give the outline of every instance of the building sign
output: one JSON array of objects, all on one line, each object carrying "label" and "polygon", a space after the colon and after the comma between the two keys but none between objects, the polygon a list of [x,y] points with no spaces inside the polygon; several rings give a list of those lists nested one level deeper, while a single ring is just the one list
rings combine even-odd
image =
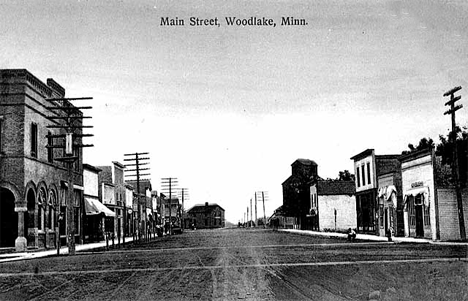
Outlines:
[{"label": "building sign", "polygon": [[415,182],[411,184],[411,188],[423,187],[424,185],[423,181],[417,181],[419,182]]}]

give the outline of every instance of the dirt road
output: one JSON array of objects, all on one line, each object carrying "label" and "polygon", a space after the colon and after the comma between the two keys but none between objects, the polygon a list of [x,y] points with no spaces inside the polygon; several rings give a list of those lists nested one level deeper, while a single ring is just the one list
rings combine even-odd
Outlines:
[{"label": "dirt road", "polygon": [[160,238],[148,243],[129,245],[125,248],[108,251],[81,253],[75,256],[62,256],[0,264],[0,300],[219,300],[366,300],[373,297],[383,300],[468,300],[468,270],[466,246],[438,246],[426,244],[348,243],[344,240],[328,239],[274,232],[269,230],[224,229],[186,232],[182,235]]}]

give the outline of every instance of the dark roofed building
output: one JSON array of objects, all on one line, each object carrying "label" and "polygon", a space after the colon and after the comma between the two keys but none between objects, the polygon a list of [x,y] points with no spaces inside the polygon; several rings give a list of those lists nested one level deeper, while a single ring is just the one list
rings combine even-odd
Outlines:
[{"label": "dark roofed building", "polygon": [[338,181],[334,180],[332,181],[318,181],[317,184],[317,193],[320,195],[354,195],[356,190],[354,181]]},{"label": "dark roofed building", "polygon": [[307,159],[297,159],[291,164],[292,170],[292,174],[282,183],[283,191],[283,209],[286,216],[295,217],[300,228],[301,229],[309,229],[308,221],[306,217],[310,208],[310,185],[318,179],[317,170],[318,166],[314,161]]},{"label": "dark roofed building", "polygon": [[[221,228],[225,227],[225,210],[220,206],[218,204],[205,202],[205,204],[196,205],[189,209],[187,213],[187,222],[194,225],[197,228]],[[189,225],[185,225],[188,227]]]},{"label": "dark roofed building", "polygon": [[[146,179],[143,179],[139,181],[139,191],[140,195],[145,195],[146,190],[148,190],[152,191],[152,186],[150,180]],[[134,188],[134,192],[136,193],[138,192],[137,181],[135,180],[126,180],[125,182],[130,185]]]}]

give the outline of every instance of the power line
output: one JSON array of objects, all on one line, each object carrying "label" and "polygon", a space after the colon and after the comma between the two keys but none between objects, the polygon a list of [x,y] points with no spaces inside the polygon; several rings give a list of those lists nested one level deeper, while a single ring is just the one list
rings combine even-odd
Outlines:
[{"label": "power line", "polygon": [[[79,98],[55,98],[45,99],[55,106],[47,107],[47,109],[57,111],[56,116],[46,116],[51,121],[58,120],[60,123],[53,125],[48,125],[47,128],[58,129],[64,130],[63,134],[49,134],[46,136],[48,139],[47,149],[51,152],[51,159],[66,163],[68,172],[68,193],[66,205],[66,224],[67,244],[69,251],[69,255],[75,255],[76,250],[75,239],[75,231],[74,208],[73,204],[74,194],[73,164],[79,159],[79,153],[78,149],[85,147],[93,147],[93,144],[84,144],[80,142],[75,142],[76,138],[88,137],[93,135],[81,133],[83,128],[92,128],[92,126],[84,126],[82,118],[92,118],[89,116],[83,116],[81,110],[93,108],[89,106],[76,107],[69,101],[88,99],[92,99],[92,97],[81,97]],[[54,159],[52,150],[56,148],[62,148],[64,155]],[[62,144],[56,145],[53,141],[54,138],[65,138]],[[60,251],[60,232],[57,235],[57,255]],[[63,218],[60,208],[59,209],[59,224]]]},{"label": "power line", "polygon": [[162,183],[162,189],[167,191],[168,188],[169,194],[169,235],[172,235],[172,193],[175,185],[176,187],[178,182],[177,179],[178,178],[167,177],[169,178],[163,178],[161,179]]},{"label": "power line", "polygon": [[[125,164],[125,167],[136,167],[128,171],[135,171],[135,174],[125,174],[125,177],[130,178],[136,178],[128,181],[136,181],[137,201],[137,220],[139,224],[138,239],[141,242],[141,235],[143,232],[145,239],[147,238],[146,215],[146,195],[144,201],[144,207],[141,200],[140,189],[140,182],[143,180],[150,180],[148,179],[142,179],[141,176],[150,176],[150,173],[142,173],[139,171],[145,170],[149,170],[149,168],[140,168],[141,165],[146,165],[150,163],[146,161],[150,159],[149,157],[141,157],[150,154],[147,152],[140,153],[136,152],[137,153],[124,154],[124,162],[130,162],[130,164]],[[127,220],[124,218],[124,222]]]}]

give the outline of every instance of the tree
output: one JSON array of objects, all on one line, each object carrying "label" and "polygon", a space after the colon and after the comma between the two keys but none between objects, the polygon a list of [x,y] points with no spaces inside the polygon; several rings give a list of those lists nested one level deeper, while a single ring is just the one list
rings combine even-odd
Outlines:
[{"label": "tree", "polygon": [[455,133],[456,137],[452,137],[452,133],[454,133],[450,131],[446,136],[441,135],[439,136],[440,142],[437,146],[436,151],[436,155],[441,157],[441,163],[444,165],[451,165],[453,162],[453,155],[454,145],[452,141],[456,138],[456,143],[458,150],[458,163],[460,178],[460,183],[463,188],[466,184],[467,180],[468,158],[468,132],[467,127],[461,128],[457,126],[455,129]]},{"label": "tree", "polygon": [[339,172],[337,180],[344,181],[354,181],[355,179],[355,178],[354,174],[351,174],[348,170],[344,170]]},{"label": "tree", "polygon": [[406,150],[402,152],[403,155],[406,154],[425,149],[432,148],[435,146],[434,142],[431,138],[427,138],[423,137],[425,138],[420,139],[419,144],[415,147],[412,143],[408,144],[409,151]]}]

